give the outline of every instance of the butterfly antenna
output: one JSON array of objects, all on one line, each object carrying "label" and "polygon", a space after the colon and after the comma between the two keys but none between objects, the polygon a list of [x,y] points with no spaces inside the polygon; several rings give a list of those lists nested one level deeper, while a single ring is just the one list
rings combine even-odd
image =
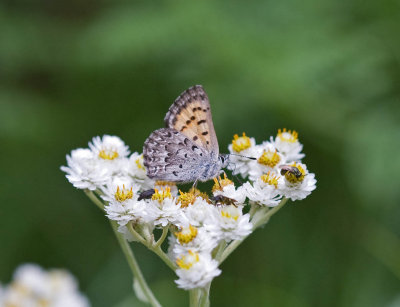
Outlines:
[{"label": "butterfly antenna", "polygon": [[231,155],[236,156],[249,159],[252,160],[256,160],[258,159],[254,157],[250,157],[237,154],[228,154]]}]

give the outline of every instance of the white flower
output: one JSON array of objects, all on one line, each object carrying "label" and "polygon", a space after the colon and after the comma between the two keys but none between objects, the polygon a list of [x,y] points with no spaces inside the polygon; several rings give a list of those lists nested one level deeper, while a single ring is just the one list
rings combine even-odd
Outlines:
[{"label": "white flower", "polygon": [[0,284],[0,302],[3,302],[5,293],[5,289],[3,287],[1,283]]},{"label": "white flower", "polygon": [[190,224],[197,227],[203,225],[204,221],[213,213],[211,212],[217,209],[212,205],[208,203],[203,198],[199,197],[197,197],[194,203],[183,209],[184,214],[189,224]]},{"label": "white flower", "polygon": [[147,176],[145,167],[143,163],[143,155],[135,152],[129,157],[129,161],[127,169],[128,174],[133,177],[134,180],[141,185],[141,190],[146,190],[150,189],[154,187],[154,180],[153,180],[148,177]]},{"label": "white flower", "polygon": [[184,218],[183,211],[179,203],[177,203],[176,198],[172,196],[170,187],[165,187],[159,190],[155,187],[155,191],[150,200],[144,200],[145,204],[146,212],[148,216],[147,220],[157,226],[165,227],[170,223],[176,225],[180,225]]},{"label": "white flower", "polygon": [[93,152],[96,155],[103,159],[108,160],[113,160],[118,158],[127,157],[129,154],[129,149],[121,139],[117,136],[103,135],[102,139],[98,136],[93,138],[91,144],[89,141],[89,147]]},{"label": "white flower", "polygon": [[[249,200],[265,206],[271,207],[275,206],[279,204],[281,198],[280,194],[280,190],[278,190],[278,184],[279,176],[276,177],[270,173],[267,174],[260,177],[252,184],[250,182],[246,182],[242,187],[246,195]],[[276,185],[273,184],[276,183]]]},{"label": "white flower", "polygon": [[[176,243],[176,238],[171,232],[170,235],[168,237],[168,249],[167,254],[169,258],[173,261],[175,261],[177,256],[177,254],[175,254],[174,250]],[[0,293],[1,295],[1,291]]]},{"label": "white flower", "polygon": [[143,155],[136,152],[133,152],[129,158],[130,163],[129,164],[128,172],[132,177],[140,179],[144,179],[147,177],[146,174],[146,170],[143,164]]},{"label": "white flower", "polygon": [[71,156],[67,155],[67,167],[62,165],[61,170],[67,173],[66,177],[74,187],[81,189],[85,189],[94,190],[106,184],[110,180],[111,176],[109,169],[100,167],[101,165],[98,160],[94,155],[92,151],[88,149],[83,149],[79,148],[71,152]]},{"label": "white flower", "polygon": [[173,255],[177,255],[182,254],[190,250],[196,252],[202,252],[211,253],[214,248],[218,245],[218,242],[213,235],[206,231],[205,227],[195,227],[191,225],[187,227],[182,227],[179,231],[175,233],[174,241],[170,242],[170,244],[173,244]]},{"label": "white flower", "polygon": [[120,200],[113,200],[108,203],[105,207],[106,216],[110,219],[118,222],[119,225],[125,225],[129,222],[132,221],[136,223],[148,221],[149,218],[147,213],[145,201],[138,201],[138,195],[134,194],[130,195],[130,190],[120,193],[125,193],[125,196],[121,196]]},{"label": "white flower", "polygon": [[138,193],[140,186],[133,181],[131,177],[127,176],[122,176],[117,175],[112,177],[106,185],[106,186],[102,188],[103,195],[101,195],[102,199],[108,202],[117,200],[122,197],[123,198],[135,193]]},{"label": "white flower", "polygon": [[298,139],[298,132],[284,129],[283,130],[279,129],[277,136],[273,140],[271,136],[271,141],[278,150],[279,152],[283,154],[288,162],[295,161],[300,161],[305,155],[301,153],[303,146]]},{"label": "white flower", "polygon": [[258,159],[256,161],[252,161],[250,170],[249,171],[249,179],[254,181],[262,175],[268,172],[268,171],[272,171],[277,172],[280,166],[286,162],[286,157],[279,152],[276,147],[272,143],[268,142],[264,142],[260,145],[256,145],[257,149],[257,154],[254,156]]},{"label": "white flower", "polygon": [[187,290],[205,287],[214,277],[218,276],[222,272],[218,268],[218,263],[216,260],[212,259],[210,253],[198,253],[191,251],[186,252],[186,253],[179,255],[177,259],[177,263],[179,268],[175,271],[179,279],[175,281],[177,283],[178,287]]},{"label": "white flower", "polygon": [[34,264],[26,264],[19,267],[14,274],[13,280],[10,285],[4,288],[0,297],[0,306],[16,306],[23,307],[40,306],[63,307],[86,307],[90,306],[88,301],[78,290],[77,282],[71,274],[63,270],[54,270],[46,271]]},{"label": "white flower", "polygon": [[305,164],[299,163],[294,163],[290,165],[296,167],[297,167],[301,173],[301,176],[297,177],[289,172],[286,173],[279,181],[278,188],[281,194],[288,198],[292,200],[300,200],[306,198],[316,187],[316,183],[315,174],[309,173]]},{"label": "white flower", "polygon": [[170,223],[175,225],[181,223],[183,219],[183,212],[179,204],[178,205],[175,198],[166,198],[160,202],[160,201],[156,200],[151,200],[147,202],[147,207],[146,209],[151,217],[151,219],[155,226],[159,226],[164,227]]},{"label": "white flower", "polygon": [[91,143],[89,141],[89,147],[92,151],[95,157],[102,163],[102,167],[107,168],[113,173],[124,172],[126,166],[128,162],[129,149],[125,144],[119,137],[115,136],[104,135],[101,139],[99,136],[93,138]]},{"label": "white flower", "polygon": [[238,135],[234,135],[234,139],[228,147],[229,151],[232,155],[229,156],[229,162],[228,169],[231,170],[234,175],[239,174],[244,178],[248,177],[249,172],[252,168],[253,163],[254,165],[254,160],[249,159],[245,157],[255,157],[259,155],[260,148],[255,145],[255,139],[247,137],[243,132],[243,136],[239,137]]},{"label": "white flower", "polygon": [[246,198],[246,195],[244,190],[240,187],[236,189],[233,183],[225,186],[223,186],[222,191],[220,189],[216,189],[213,193],[214,196],[222,195],[222,196],[233,199],[239,204],[243,204]]},{"label": "white flower", "polygon": [[241,206],[227,205],[229,206],[225,206],[217,207],[212,213],[205,222],[204,226],[207,231],[215,237],[217,241],[224,239],[228,242],[232,240],[241,239],[245,237],[251,233],[253,226],[249,220],[251,215],[247,214],[243,215]]}]

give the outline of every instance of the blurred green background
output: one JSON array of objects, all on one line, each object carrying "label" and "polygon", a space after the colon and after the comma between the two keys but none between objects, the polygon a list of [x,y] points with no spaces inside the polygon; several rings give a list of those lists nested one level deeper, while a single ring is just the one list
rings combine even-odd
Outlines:
[{"label": "blurred green background", "polygon": [[[296,0],[272,1],[92,1],[67,0],[15,1],[7,0],[0,5],[0,282],[8,283],[15,267],[24,262],[36,262],[43,266],[68,268],[80,280],[80,287],[89,297],[94,307],[144,306],[132,294],[130,272],[106,219],[86,197],[68,183],[59,167],[65,164],[65,155],[75,148],[85,146],[94,135],[117,134],[135,151],[141,151],[143,142],[152,131],[162,126],[165,113],[175,98],[189,86],[202,83],[210,97],[215,125],[221,149],[226,151],[234,133],[244,132],[262,142],[284,127],[298,131],[306,155],[305,162],[318,179],[317,190],[305,200],[288,205],[275,216],[265,228],[254,233],[222,266],[223,274],[214,280],[211,297],[212,306],[400,306],[400,175],[400,38],[400,2],[395,0],[340,1]],[[165,306],[187,306],[187,294],[174,286],[175,275],[154,256],[142,247],[134,245],[134,249],[152,288]]]}]

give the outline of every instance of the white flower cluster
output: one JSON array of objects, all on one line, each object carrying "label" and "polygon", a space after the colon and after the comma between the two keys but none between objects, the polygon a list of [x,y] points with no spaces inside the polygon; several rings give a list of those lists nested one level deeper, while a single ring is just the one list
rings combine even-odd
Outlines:
[{"label": "white flower cluster", "polygon": [[[301,159],[305,156],[302,152],[303,145],[299,142],[297,132],[284,129],[279,131],[276,137],[257,145],[256,144],[254,138],[249,138],[243,132],[243,136],[235,135],[231,145],[229,145],[229,150],[231,154],[229,168],[234,175],[239,174],[244,178],[250,179],[242,187],[245,191],[244,193],[249,200],[265,206],[272,207],[278,205],[283,196],[292,200],[301,200],[308,196],[316,187],[316,181],[314,173],[309,173],[305,164],[301,163]],[[248,157],[257,158],[254,160],[248,159]]]},{"label": "white flower cluster", "polygon": [[37,265],[33,264],[24,264],[17,268],[15,272],[11,283],[3,288],[0,285],[0,306],[7,306],[30,307],[37,306],[60,307],[89,307],[90,304],[86,297],[79,292],[77,282],[73,276],[66,271],[55,269],[46,271]]},{"label": "white flower cluster", "polygon": [[[315,189],[316,179],[299,160],[305,155],[301,153],[302,147],[297,138],[297,133],[284,130],[278,132],[277,138],[256,146],[254,139],[248,137],[244,134],[240,137],[236,135],[229,148],[230,152],[236,155],[230,155],[230,168],[234,174],[239,174],[248,181],[236,188],[233,182],[227,178],[216,178],[211,195],[193,188],[187,192],[179,191],[173,182],[156,182],[147,178],[142,156],[138,153],[129,154],[129,150],[122,140],[114,136],[95,137],[89,145],[89,149],[75,149],[67,158],[68,166],[61,169],[67,173],[68,180],[77,188],[95,191],[105,202],[104,210],[108,218],[118,223],[120,232],[130,241],[148,242],[154,239],[153,229],[163,229],[162,239],[170,230],[168,256],[175,265],[178,278],[177,285],[185,290],[204,287],[222,272],[217,268],[225,249],[233,240],[241,240],[248,236],[254,229],[251,212],[261,208],[277,206],[284,197],[294,200],[304,198]],[[253,208],[249,213],[248,202]],[[242,156],[257,158],[252,160]],[[153,242],[151,246],[155,246],[158,242]]]}]

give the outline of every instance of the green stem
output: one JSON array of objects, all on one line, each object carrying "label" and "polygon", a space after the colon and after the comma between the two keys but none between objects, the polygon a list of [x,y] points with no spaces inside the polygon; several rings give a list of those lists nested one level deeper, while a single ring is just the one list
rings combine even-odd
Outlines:
[{"label": "green stem", "polygon": [[250,212],[249,210],[250,218],[252,218],[257,210],[258,208],[259,210],[259,205],[255,203],[251,202],[250,207]]},{"label": "green stem", "polygon": [[227,245],[226,241],[224,240],[222,241],[221,241],[219,245],[217,247],[215,251],[214,250],[215,254],[214,259],[216,259],[218,262],[220,258],[221,257],[223,252],[224,252],[225,248]]},{"label": "green stem", "polygon": [[247,236],[240,240],[236,240],[230,243],[228,246],[222,254],[220,258],[219,263],[222,264],[225,259],[247,238]]},{"label": "green stem", "polygon": [[190,307],[197,307],[199,306],[200,290],[198,289],[193,289],[189,291],[189,297]]},{"label": "green stem", "polygon": [[149,247],[150,251],[151,250],[161,258],[164,262],[166,264],[174,271],[177,269],[176,265],[172,262],[168,256],[163,252],[160,246],[159,246],[155,248]]},{"label": "green stem", "polygon": [[276,206],[267,211],[265,215],[262,217],[254,224],[253,229],[254,230],[259,227],[267,223],[272,216],[278,211],[287,203],[288,199],[289,198],[283,198],[280,203]]},{"label": "green stem", "polygon": [[[134,255],[128,243],[125,239],[122,234],[118,232],[118,224],[114,221],[109,220],[111,225],[114,233],[126,258],[126,259],[134,277],[138,283],[141,288],[142,292],[146,297],[149,303],[154,307],[161,307],[161,304],[157,300],[149,287],[146,282],[138,264]],[[103,201],[99,199],[93,191],[88,190],[84,190],[86,194],[93,203],[97,205],[104,212],[104,205]]]},{"label": "green stem", "polygon": [[104,210],[104,203],[97,197],[93,191],[86,189],[84,191],[85,193],[93,203],[99,207],[103,212]]},{"label": "green stem", "polygon": [[138,282],[141,288],[149,303],[154,307],[161,307],[161,304],[157,300],[147,284],[141,271],[134,255],[128,243],[125,239],[122,234],[118,232],[118,227],[116,222],[110,221],[112,227],[115,235],[117,238],[121,248],[125,256],[131,270],[134,276]]},{"label": "green stem", "polygon": [[131,223],[130,222],[127,226],[129,230],[136,239],[141,243],[160,257],[164,262],[166,264],[174,271],[176,270],[176,266],[170,259],[163,251],[160,246],[155,246],[158,244],[153,245],[152,242],[147,241],[137,232],[136,231]]},{"label": "green stem", "polygon": [[202,307],[209,307],[210,305],[209,296],[211,284],[211,282],[203,288],[200,293],[201,293],[200,301],[199,306]]},{"label": "green stem", "polygon": [[159,239],[154,246],[156,248],[161,246],[161,245],[164,241],[167,236],[169,228],[169,225],[168,225],[164,227],[162,233],[161,237]]},{"label": "green stem", "polygon": [[[287,198],[283,198],[279,204],[275,207],[272,208],[267,211],[260,217],[255,221],[251,221],[255,223],[253,223],[253,231],[268,222],[272,215],[273,215],[278,211],[286,204],[288,200]],[[222,254],[219,261],[220,264],[248,237],[249,236],[247,236],[240,240],[236,240],[230,243]]]},{"label": "green stem", "polygon": [[134,228],[132,222],[129,222],[127,225],[128,230],[129,230],[135,239],[147,247],[148,247],[149,244],[148,243]]}]

